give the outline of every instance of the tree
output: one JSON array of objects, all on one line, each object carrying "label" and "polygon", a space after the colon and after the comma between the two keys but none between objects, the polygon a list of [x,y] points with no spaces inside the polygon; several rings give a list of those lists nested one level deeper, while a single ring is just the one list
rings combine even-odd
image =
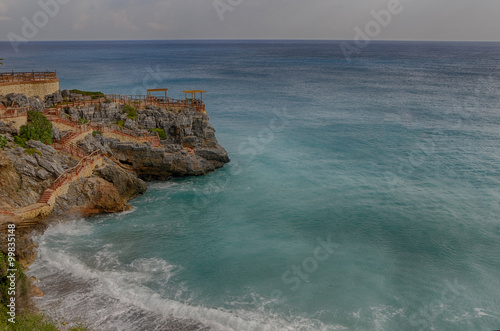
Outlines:
[{"label": "tree", "polygon": [[2,63],[3,59],[1,57],[0,60],[0,65],[3,65],[3,61]]}]

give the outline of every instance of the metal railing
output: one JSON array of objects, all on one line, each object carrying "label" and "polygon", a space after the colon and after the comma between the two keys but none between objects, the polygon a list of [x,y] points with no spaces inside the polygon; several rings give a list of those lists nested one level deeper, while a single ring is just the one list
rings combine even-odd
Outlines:
[{"label": "metal railing", "polygon": [[11,212],[3,210],[0,210],[0,214],[12,216],[16,215],[15,214]]},{"label": "metal railing", "polygon": [[67,136],[62,137],[61,140],[69,140],[71,139],[70,135],[83,133],[91,130],[98,131],[102,133],[113,133],[137,140],[139,142],[151,142],[153,145],[158,146],[159,136],[157,132],[146,132],[142,131],[140,132],[133,130],[114,124],[110,124],[106,125],[102,124],[94,123],[90,121],[86,123],[80,123],[80,121],[61,111],[56,109],[49,109],[44,111],[44,114],[49,120],[61,123],[73,127],[73,132],[68,133]]},{"label": "metal railing", "polygon": [[0,119],[16,118],[19,117],[27,116],[28,112],[28,107],[21,107],[19,108],[6,108],[4,112],[1,114],[0,115]]},{"label": "metal railing", "polygon": [[88,155],[84,150],[80,148],[75,144],[69,141],[65,142],[64,142],[60,140],[56,140],[58,141],[54,141],[53,146],[56,150],[59,150],[64,151],[74,156],[82,158],[86,157]]},{"label": "metal railing", "polygon": [[49,189],[53,190],[55,192],[58,188],[62,186],[69,181],[80,174],[86,167],[90,165],[97,160],[102,157],[100,150],[97,150],[89,155],[81,159],[79,163],[74,167],[65,171],[63,174],[56,179]]},{"label": "metal railing", "polygon": [[18,72],[4,73],[0,73],[0,84],[3,83],[29,82],[38,81],[43,81],[56,80],[57,76],[56,72],[52,72],[46,71],[48,72]]}]

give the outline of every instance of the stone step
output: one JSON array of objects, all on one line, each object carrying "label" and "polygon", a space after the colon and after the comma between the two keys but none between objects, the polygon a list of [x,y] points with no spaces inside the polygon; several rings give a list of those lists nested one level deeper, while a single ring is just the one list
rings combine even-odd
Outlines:
[{"label": "stone step", "polygon": [[45,206],[45,203],[37,203],[24,207],[20,208],[16,210],[15,210],[14,214],[16,215],[20,215],[26,212],[37,209],[37,208],[41,208],[41,207]]},{"label": "stone step", "polygon": [[54,192],[54,190],[50,188],[46,190],[45,190],[42,195],[39,201],[39,203],[47,203],[51,197]]}]

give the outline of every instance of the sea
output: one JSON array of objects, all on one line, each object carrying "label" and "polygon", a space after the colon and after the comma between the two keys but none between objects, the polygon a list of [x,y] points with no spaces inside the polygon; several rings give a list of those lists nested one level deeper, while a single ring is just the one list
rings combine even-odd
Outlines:
[{"label": "sea", "polygon": [[4,61],[2,71],[57,71],[61,89],[77,89],[130,95],[146,93],[149,88],[168,88],[169,97],[183,99],[185,89],[200,89],[219,142],[233,161],[210,175],[150,183],[146,194],[131,201],[132,211],[89,218],[62,218],[37,237],[38,259],[30,268],[29,275],[39,279],[37,285],[46,295],[35,302],[49,316],[72,325],[83,323],[95,330],[305,330],[500,330],[500,43],[374,41],[346,59],[341,41],[273,40],[179,40],[175,41],[120,41],[32,42],[20,45],[17,54],[9,43],[0,43],[0,54]]}]

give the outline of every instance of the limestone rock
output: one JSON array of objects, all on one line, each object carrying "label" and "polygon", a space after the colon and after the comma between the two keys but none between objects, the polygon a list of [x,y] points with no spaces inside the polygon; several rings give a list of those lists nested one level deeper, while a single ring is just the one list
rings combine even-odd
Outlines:
[{"label": "limestone rock", "polygon": [[125,200],[129,200],[134,198],[145,193],[147,189],[147,186],[145,182],[138,178],[136,174],[126,170],[122,169],[110,160],[105,157],[105,162],[104,166],[94,171],[98,176],[113,184],[120,194]]},{"label": "limestone rock", "polygon": [[61,134],[59,130],[56,126],[53,126],[52,129],[52,139],[57,140],[61,139]]},{"label": "limestone rock", "polygon": [[39,289],[36,285],[32,285],[32,292],[35,297],[43,297],[44,295],[43,291]]},{"label": "limestone rock", "polygon": [[18,135],[17,129],[12,125],[14,122],[6,122],[0,121],[0,134]]},{"label": "limestone rock", "polygon": [[81,178],[75,181],[71,184],[67,193],[57,199],[54,210],[58,214],[69,212],[77,213],[83,216],[89,216],[104,213],[120,212],[127,209],[126,201],[120,195],[117,189],[109,182],[101,178],[95,177],[89,178]]},{"label": "limestone rock", "polygon": [[65,153],[61,152],[57,152],[51,147],[38,142],[29,141],[28,143],[31,148],[35,148],[42,153],[35,153],[32,155],[27,154],[23,148],[19,147],[15,149],[7,148],[0,153],[0,188],[0,209],[13,209],[26,206],[38,202],[44,190],[48,188],[57,177],[66,169],[74,167],[78,161],[72,158]]},{"label": "limestone rock", "polygon": [[56,151],[53,147],[42,143],[43,142],[32,140],[31,140],[26,143],[28,147],[37,149],[38,151],[42,152],[42,154],[50,156],[53,156],[56,152]]},{"label": "limestone rock", "polygon": [[9,107],[28,107],[32,110],[38,111],[42,111],[45,107],[45,103],[36,97],[31,97],[29,98],[22,94],[11,93],[4,96],[0,100],[4,106]]},{"label": "limestone rock", "polygon": [[55,92],[55,93],[48,95],[45,96],[45,107],[48,108],[55,105],[60,102],[63,101],[63,97],[60,91]]}]

